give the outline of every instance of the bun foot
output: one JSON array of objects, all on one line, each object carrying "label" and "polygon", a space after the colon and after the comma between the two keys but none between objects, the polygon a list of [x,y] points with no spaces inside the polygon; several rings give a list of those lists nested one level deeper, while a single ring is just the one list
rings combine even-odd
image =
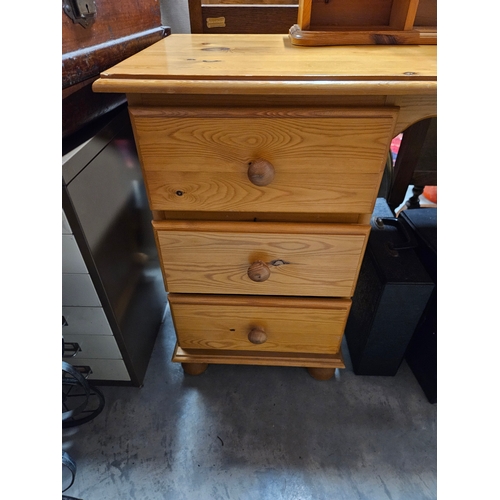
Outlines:
[{"label": "bun foot", "polygon": [[328,380],[334,376],[335,372],[335,368],[307,368],[309,375],[314,378],[314,379],[323,381]]},{"label": "bun foot", "polygon": [[208,363],[181,363],[183,369],[185,374],[190,375],[199,375],[206,371],[208,367]]}]

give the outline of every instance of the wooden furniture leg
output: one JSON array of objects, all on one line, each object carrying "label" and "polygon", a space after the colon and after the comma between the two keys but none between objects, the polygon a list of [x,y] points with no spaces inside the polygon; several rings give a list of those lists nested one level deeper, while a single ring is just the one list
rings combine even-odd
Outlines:
[{"label": "wooden furniture leg", "polygon": [[194,376],[199,375],[205,372],[209,365],[206,363],[181,363],[183,369],[185,374]]},{"label": "wooden furniture leg", "polygon": [[335,368],[307,368],[308,372],[310,376],[317,380],[323,381],[328,380],[334,376],[335,372]]}]

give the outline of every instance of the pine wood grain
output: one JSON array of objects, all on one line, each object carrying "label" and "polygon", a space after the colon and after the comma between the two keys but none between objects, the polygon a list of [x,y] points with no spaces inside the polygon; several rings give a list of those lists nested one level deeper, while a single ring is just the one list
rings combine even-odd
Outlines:
[{"label": "pine wood grain", "polygon": [[185,350],[176,344],[172,358],[172,361],[182,363],[199,363],[222,364],[256,365],[271,366],[288,366],[308,368],[308,367],[329,368],[345,368],[342,352],[331,354],[283,353],[279,353],[244,351],[226,351],[210,349],[206,350],[201,349],[197,350]]},{"label": "pine wood grain", "polygon": [[[399,31],[394,30],[383,27],[373,27],[372,30],[367,30],[360,26],[349,27],[349,30],[345,30],[333,29],[329,27],[315,26],[308,30],[301,30],[297,25],[293,25],[290,29],[289,33],[294,45],[311,47],[326,46],[377,45],[395,45],[422,44],[422,40],[419,32],[415,30]],[[430,43],[430,38],[425,40]]]},{"label": "pine wood grain", "polygon": [[410,95],[403,96],[391,96],[386,99],[387,105],[399,106],[399,112],[394,131],[395,135],[396,135],[404,131],[413,124],[425,119],[437,116],[437,101],[436,94],[432,95]]},{"label": "pine wood grain", "polygon": [[[369,226],[357,226],[330,224],[316,224],[201,222],[154,221],[154,226],[168,292],[193,293],[319,296],[348,297],[352,296],[369,232]],[[253,281],[248,275],[248,268],[256,261],[263,261],[270,269],[270,277],[262,282]]]},{"label": "pine wood grain", "polygon": [[416,14],[419,3],[419,0],[400,0],[393,3],[390,16],[389,24],[391,28],[401,30],[411,30],[413,27]]},{"label": "pine wood grain", "polygon": [[[359,47],[333,47],[326,50],[321,47],[304,48],[293,46],[286,35],[202,35],[174,34],[102,73],[99,81],[93,85],[96,91],[128,92],[122,83],[144,85],[144,91],[148,91],[148,83],[159,89],[179,81],[202,80],[204,84],[208,81],[220,80],[221,89],[217,92],[210,88],[201,93],[225,93],[230,81],[237,86],[238,81],[255,82],[273,81],[278,82],[294,81],[302,83],[309,82],[367,82],[372,81],[385,82],[404,81],[418,83],[426,81],[436,82],[436,46],[381,46]],[[140,91],[138,85],[132,92]],[[288,91],[282,88],[279,93]]]},{"label": "pine wood grain", "polygon": [[[201,95],[210,96],[258,96],[265,99],[272,95],[294,97],[295,103],[300,104],[300,98],[315,96],[318,103],[322,97],[343,96],[344,105],[350,105],[352,97],[367,96],[391,96],[436,95],[437,87],[437,81],[424,77],[419,82],[397,75],[393,79],[371,80],[349,80],[343,77],[327,80],[321,77],[301,81],[281,79],[277,76],[275,80],[264,79],[260,80],[243,78],[238,80],[234,79],[220,80],[211,78],[203,80],[197,78],[171,79],[128,78],[106,79],[100,78],[93,83],[93,90],[97,92],[122,92],[128,95],[139,94]],[[403,46],[385,45],[373,45],[378,48],[399,48]],[[420,49],[427,46],[419,45]],[[408,67],[414,67],[408,63]],[[413,73],[410,69],[409,74]]]},{"label": "pine wood grain", "polygon": [[[179,343],[172,359],[183,364],[231,363],[321,368],[320,375],[344,366],[340,344],[369,230],[369,223],[391,138],[412,123],[436,113],[436,46],[397,46],[295,47],[287,35],[213,35],[174,35],[103,73],[93,87],[98,92],[126,92],[150,203],[157,216],[153,224]],[[262,186],[254,185],[248,177],[248,163],[258,161],[274,171]],[[247,271],[255,261],[270,273],[264,281],[252,281]],[[394,10],[393,23],[407,22]],[[398,0],[399,5],[410,5],[413,0]]]},{"label": "pine wood grain", "polygon": [[[177,294],[169,297],[174,324],[178,333],[178,343],[184,350],[209,349],[235,351],[310,353],[323,354],[338,354],[348,313],[351,305],[349,300],[328,299],[315,304],[315,299],[282,299],[277,301],[272,298],[266,297],[254,302],[253,297],[192,297],[189,301],[177,300]],[[263,344],[254,344],[247,338],[253,328],[259,328],[265,331],[267,338]]]},{"label": "pine wood grain", "polygon": [[[299,203],[303,213],[364,213],[373,210],[374,194],[378,188],[398,110],[387,108],[355,110],[349,109],[312,111],[307,109],[293,111],[228,109],[220,112],[216,109],[179,111],[180,117],[170,118],[177,111],[165,109],[166,117],[158,116],[162,110],[151,112],[131,107],[130,111],[151,204],[153,210],[214,211],[228,211],[266,213],[296,211]],[[248,179],[249,165],[259,158],[271,163],[276,171],[273,181],[265,186],[257,186]]]},{"label": "pine wood grain", "polygon": [[297,108],[298,106],[311,108],[320,107],[324,109],[333,108],[349,107],[366,108],[381,107],[386,105],[386,97],[381,95],[377,96],[369,95],[346,96],[332,95],[305,95],[298,97],[293,95],[257,95],[253,94],[245,95],[232,94],[194,95],[189,94],[177,95],[154,93],[156,94],[128,94],[127,99],[131,108],[147,107],[151,111],[161,108],[170,107],[189,109],[191,107],[202,107],[209,106],[223,111],[233,107],[260,108],[264,106],[270,107]]},{"label": "pine wood grain", "polygon": [[437,44],[437,31],[436,0],[424,0],[420,6],[419,0],[354,0],[346,1],[300,0],[299,5],[299,14],[297,23],[290,28],[290,35],[293,45],[300,46],[327,46],[350,45],[404,45]]}]

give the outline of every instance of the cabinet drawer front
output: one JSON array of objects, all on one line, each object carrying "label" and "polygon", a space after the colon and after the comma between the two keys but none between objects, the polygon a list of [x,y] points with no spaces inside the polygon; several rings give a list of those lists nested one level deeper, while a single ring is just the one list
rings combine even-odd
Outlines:
[{"label": "cabinet drawer front", "polygon": [[[378,189],[394,127],[396,111],[384,108],[364,110],[268,110],[226,111],[227,116],[221,117],[212,116],[213,112],[179,111],[180,116],[171,117],[172,110],[145,111],[140,109],[131,109],[135,131],[152,210],[193,211],[232,211],[260,213],[286,213],[299,211],[303,213],[371,213]],[[272,165],[274,178],[266,185],[256,185],[249,180],[249,164],[260,158]],[[224,110],[217,109],[217,115],[223,114]]]},{"label": "cabinet drawer front", "polygon": [[111,359],[100,359],[80,358],[77,360],[67,360],[74,366],[87,366],[91,368],[92,372],[87,379],[91,380],[120,381],[130,381],[131,379],[125,364],[123,360]]},{"label": "cabinet drawer front", "polygon": [[88,273],[88,270],[75,238],[73,235],[62,234],[62,273]]},{"label": "cabinet drawer front", "polygon": [[63,337],[65,342],[78,344],[80,349],[70,360],[77,362],[81,358],[96,359],[122,359],[122,356],[114,336],[98,335],[78,335],[64,334]]},{"label": "cabinet drawer front", "polygon": [[62,306],[74,306],[97,307],[102,305],[96,291],[90,275],[86,274],[62,274]]},{"label": "cabinet drawer front", "polygon": [[63,335],[69,334],[70,335],[86,335],[113,335],[109,322],[102,307],[62,307],[62,314],[66,323],[63,329]]},{"label": "cabinet drawer front", "polygon": [[[339,352],[343,333],[351,303],[350,299],[309,299],[242,296],[237,297],[170,294],[169,300],[179,345],[184,349],[209,349],[230,351],[279,352],[334,354]],[[251,342],[251,332],[257,330],[261,333],[259,339],[264,341],[258,344]]]},{"label": "cabinet drawer front", "polygon": [[[182,293],[323,296],[350,297],[353,293],[369,232],[369,226],[334,224],[257,223],[154,221],[154,227],[163,268],[166,287],[169,292]],[[267,268],[270,276],[264,281],[257,281],[259,266]],[[257,277],[253,272],[257,268]]]},{"label": "cabinet drawer front", "polygon": [[63,208],[62,213],[62,233],[63,235],[68,234],[73,234],[70,226]]}]

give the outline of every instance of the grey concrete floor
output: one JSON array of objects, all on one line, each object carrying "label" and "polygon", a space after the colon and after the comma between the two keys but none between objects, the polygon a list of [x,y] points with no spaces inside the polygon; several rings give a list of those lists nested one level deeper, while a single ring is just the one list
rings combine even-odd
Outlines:
[{"label": "grey concrete floor", "polygon": [[201,376],[185,376],[180,365],[170,361],[175,339],[171,318],[168,314],[159,334],[143,388],[102,386],[106,402],[103,412],[91,422],[63,431],[63,450],[67,450],[77,464],[76,482],[65,494],[85,500],[190,500],[194,499],[263,500],[345,500],[357,499],[422,500],[436,498],[436,405],[429,404],[407,364],[403,363],[395,377],[377,377],[357,376],[353,373],[345,343],[343,348],[347,367],[329,381],[316,381],[302,368],[211,365]]}]

